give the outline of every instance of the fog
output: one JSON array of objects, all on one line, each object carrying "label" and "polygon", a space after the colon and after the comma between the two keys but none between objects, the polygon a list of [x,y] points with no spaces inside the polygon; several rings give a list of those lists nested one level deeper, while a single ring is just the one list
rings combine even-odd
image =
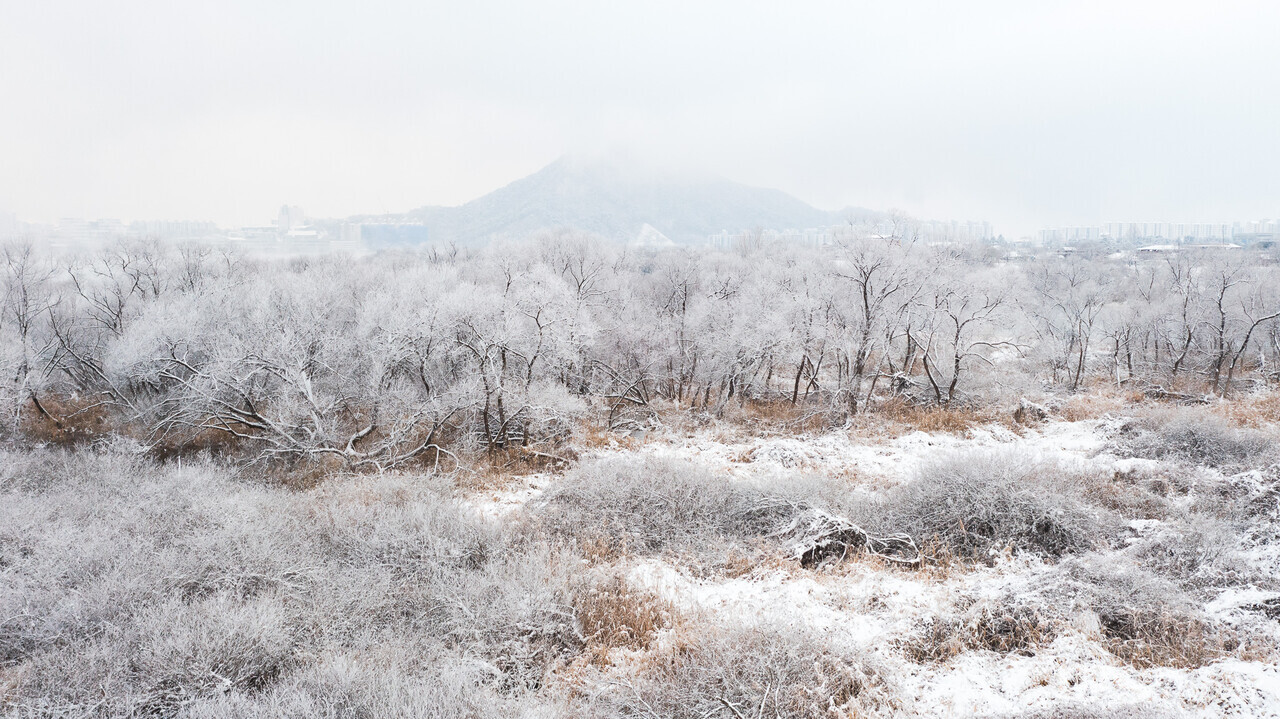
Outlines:
[{"label": "fog", "polygon": [[65,216],[205,219],[227,224],[264,223],[285,201],[318,216],[405,210],[427,204],[459,204],[527,174],[566,153],[622,152],[787,191],[820,207],[898,208],[923,217],[984,217],[1014,237],[1047,225],[1138,219],[1227,221],[1280,215],[1280,42],[1280,7],[1264,2],[912,3],[537,3],[118,3],[5,1],[0,35],[0,153],[0,209],[34,222]]}]

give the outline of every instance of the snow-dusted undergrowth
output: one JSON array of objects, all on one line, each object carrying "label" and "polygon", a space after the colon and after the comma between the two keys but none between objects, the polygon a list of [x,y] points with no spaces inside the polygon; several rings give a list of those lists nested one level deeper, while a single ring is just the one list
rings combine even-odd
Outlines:
[{"label": "snow-dusted undergrowth", "polygon": [[[1017,431],[993,424],[960,434],[912,432],[894,437],[867,437],[844,431],[801,437],[727,437],[721,432],[650,436],[642,443],[593,450],[583,461],[681,461],[752,488],[807,487],[818,476],[845,484],[850,505],[891,496],[940,461],[967,463],[987,456],[1014,457],[1037,475],[1054,468],[1048,482],[1092,482],[1079,491],[1095,495],[1126,484],[1186,482],[1194,486],[1162,491],[1160,517],[1136,516],[1126,497],[1091,508],[1112,520],[1113,537],[1104,536],[1077,561],[1083,569],[1061,559],[994,549],[1004,537],[994,536],[989,555],[976,564],[958,563],[912,571],[869,560],[806,572],[793,566],[759,565],[736,574],[690,572],[681,554],[644,554],[624,559],[629,583],[651,590],[683,611],[731,622],[768,622],[815,631],[833,641],[873,653],[895,680],[902,705],[894,713],[924,716],[1096,716],[1123,716],[1126,705],[1142,705],[1158,716],[1280,716],[1280,677],[1271,643],[1280,639],[1275,518],[1276,468],[1220,468],[1134,455],[1126,448],[1127,419],[1106,419],[1071,422],[1059,421]],[[1014,605],[1043,614],[1055,625],[1041,641],[1012,652],[966,645],[951,655],[919,662],[909,650],[933,625],[976,614],[1007,614]],[[1145,622],[1175,615],[1208,633],[1234,633],[1223,645],[1210,636],[1210,656],[1188,657],[1177,649],[1142,646],[1155,660],[1132,648],[1134,642],[1105,627],[1111,602],[1156,603],[1140,609]],[[1229,545],[1190,547],[1199,557],[1175,557],[1205,566],[1164,566],[1150,555],[1180,551],[1160,544],[1184,539],[1212,517],[1223,523],[1215,539]],[[508,515],[523,502],[536,503],[557,478],[539,475],[481,504]],[[1064,588],[1064,575],[1090,567],[1105,574],[1106,591],[1133,591],[1134,596],[1080,598]],[[1252,512],[1200,507],[1225,488],[1260,505]],[[1255,641],[1257,650],[1238,651],[1239,641]],[[1227,565],[1224,576],[1214,575],[1214,561]]]},{"label": "snow-dusted undergrowth", "polygon": [[[118,716],[144,713],[193,716],[886,717],[1260,717],[1280,715],[1278,479],[1272,432],[1149,417],[1047,422],[1031,427],[981,426],[962,433],[882,433],[845,429],[805,436],[760,436],[720,426],[581,446],[574,465],[488,484],[409,475],[332,477],[309,491],[290,490],[214,464],[162,466],[112,451],[8,453],[0,479],[0,710],[11,716]],[[904,532],[921,548],[926,560],[911,566],[859,553],[857,546],[802,564],[791,551],[813,518],[842,517],[881,537]]]}]

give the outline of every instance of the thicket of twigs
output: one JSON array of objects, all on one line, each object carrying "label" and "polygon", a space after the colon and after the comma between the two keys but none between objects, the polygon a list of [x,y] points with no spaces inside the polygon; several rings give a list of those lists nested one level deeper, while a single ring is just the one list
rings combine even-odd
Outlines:
[{"label": "thicket of twigs", "polygon": [[8,435],[72,445],[122,435],[159,457],[204,450],[249,460],[328,465],[352,470],[456,466],[460,452],[534,447],[546,454],[586,420],[611,432],[644,431],[669,407],[747,419],[767,417],[778,404],[800,409],[786,418],[798,428],[839,424],[858,414],[941,407],[934,420],[957,408],[1014,407],[1022,394],[1077,390],[1098,383],[1168,401],[1190,402],[1276,379],[1280,362],[1280,271],[1252,251],[1135,258],[1039,256],[999,261],[985,247],[929,246],[910,238],[861,235],[853,228],[830,247],[765,246],[733,252],[685,249],[639,251],[566,232],[475,252],[385,253],[358,259],[329,256],[263,262],[213,247],[132,242],[78,255],[54,255],[20,245],[3,248],[0,317],[0,403]]},{"label": "thicket of twigs", "polygon": [[[1249,573],[1230,533],[1254,520],[1280,476],[1244,488],[1103,475],[992,450],[940,456],[902,487],[858,498],[819,481],[767,485],[717,476],[688,461],[633,459],[585,462],[550,484],[542,498],[496,525],[457,500],[458,488],[442,474],[338,475],[309,489],[293,489],[214,461],[163,464],[114,448],[8,452],[0,462],[0,707],[14,716],[509,716],[754,716],[897,716],[914,710],[899,691],[901,661],[941,665],[969,652],[1036,654],[1064,635],[1084,634],[1131,667],[1198,667],[1228,658],[1267,659],[1275,649],[1248,625],[1227,625],[1203,612],[1203,598],[1230,586],[1276,587],[1274,577]],[[656,558],[704,577],[738,575],[744,560],[793,572],[839,572],[847,562],[870,561],[891,572],[961,571],[1005,554],[1045,559],[1025,581],[997,594],[959,595],[896,642],[871,648],[804,628],[806,623],[709,615],[637,582],[627,568]],[[1122,527],[1132,507],[1158,507],[1167,530],[1132,539]],[[1099,488],[1150,498],[1124,504]],[[900,533],[902,545],[886,546],[888,527]],[[829,551],[805,555],[826,540]]]},{"label": "thicket of twigs", "polygon": [[[1227,588],[1280,589],[1241,549],[1279,542],[1280,449],[1267,393],[1237,400],[1247,385],[1271,382],[1278,353],[1274,272],[1227,257],[1003,263],[964,249],[917,246],[907,238],[846,238],[834,248],[640,254],[568,234],[470,255],[434,253],[262,263],[203,248],[134,244],[69,259],[8,247],[0,318],[6,446],[0,458],[0,713],[16,716],[227,716],[852,717],[931,715],[905,698],[903,672],[943,666],[967,654],[1034,655],[1064,637],[1083,638],[1130,669],[1200,667],[1225,659],[1274,659],[1275,649],[1255,626],[1277,612],[1263,601],[1230,624],[1203,609]],[[1141,400],[1135,419],[1115,424],[1107,451],[1132,459],[1126,472],[992,448],[935,453],[890,487],[851,487],[846,478],[742,479],[684,459],[588,456],[593,446],[619,447],[649,431],[704,425],[804,432],[877,420],[958,433],[994,418],[1029,425]],[[960,591],[893,640],[868,646],[787,618],[716,616],[646,584],[635,568],[658,563],[711,583],[762,569],[833,580],[854,566],[934,583],[1008,560],[1025,563],[1028,575],[996,592]],[[547,473],[541,495],[495,520],[475,509],[475,488],[527,469]],[[1143,709],[1066,705],[1041,717],[1142,717]]]}]

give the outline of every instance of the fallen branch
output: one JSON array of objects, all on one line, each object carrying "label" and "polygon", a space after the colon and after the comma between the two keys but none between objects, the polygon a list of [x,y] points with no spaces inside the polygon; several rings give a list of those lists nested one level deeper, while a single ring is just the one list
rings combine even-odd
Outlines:
[{"label": "fallen branch", "polygon": [[795,506],[799,511],[788,525],[773,533],[770,537],[789,537],[789,555],[806,567],[814,567],[833,559],[842,560],[857,552],[862,552],[894,564],[915,567],[921,564],[923,555],[912,538],[904,534],[881,537],[873,536],[847,519],[811,507]]},{"label": "fallen branch", "polygon": [[1150,398],[1160,400],[1170,400],[1186,405],[1196,405],[1209,404],[1210,400],[1204,396],[1198,396],[1168,391],[1161,386],[1157,385],[1148,388],[1144,390],[1144,394]]}]

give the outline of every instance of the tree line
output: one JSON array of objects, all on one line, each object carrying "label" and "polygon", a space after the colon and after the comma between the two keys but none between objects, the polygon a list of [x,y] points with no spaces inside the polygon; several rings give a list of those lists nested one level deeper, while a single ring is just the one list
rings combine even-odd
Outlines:
[{"label": "tree line", "polygon": [[1191,250],[1154,257],[1036,255],[1004,260],[978,245],[937,244],[851,231],[826,248],[764,244],[727,251],[683,248],[638,250],[568,230],[474,251],[440,250],[263,260],[214,246],[127,242],[67,256],[16,244],[3,250],[3,402],[9,436],[22,437],[32,425],[72,432],[87,416],[150,447],[181,446],[219,438],[261,459],[334,458],[350,467],[385,469],[417,461],[450,462],[458,446],[498,449],[562,436],[588,416],[618,428],[641,422],[661,403],[713,413],[748,402],[802,403],[845,414],[872,412],[887,401],[943,406],[987,403],[1028,391],[1074,392],[1099,381],[1149,392],[1229,395],[1244,385],[1280,379],[1280,269],[1259,252]]}]

